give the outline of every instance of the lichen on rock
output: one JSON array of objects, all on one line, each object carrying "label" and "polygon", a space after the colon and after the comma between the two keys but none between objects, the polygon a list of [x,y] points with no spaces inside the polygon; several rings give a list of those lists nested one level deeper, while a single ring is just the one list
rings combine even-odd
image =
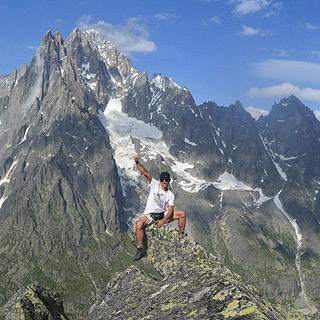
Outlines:
[{"label": "lichen on rock", "polygon": [[231,272],[220,263],[215,256],[209,253],[191,239],[180,234],[176,231],[165,227],[160,229],[153,226],[146,229],[148,249],[147,258],[164,278],[158,281],[133,265],[124,271],[114,276],[96,303],[90,310],[87,319],[214,319],[286,319],[286,317],[271,304],[260,296],[254,287],[245,284],[239,276]]},{"label": "lichen on rock", "polygon": [[64,311],[62,298],[59,294],[50,292],[46,289],[41,286],[33,284],[15,294],[7,303],[4,307],[5,320],[69,320]]}]

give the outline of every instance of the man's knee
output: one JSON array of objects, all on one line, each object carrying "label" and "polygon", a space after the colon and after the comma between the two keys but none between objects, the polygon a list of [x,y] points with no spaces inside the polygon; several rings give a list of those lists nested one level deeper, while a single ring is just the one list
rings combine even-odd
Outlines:
[{"label": "man's knee", "polygon": [[174,217],[173,219],[175,220],[186,219],[186,215],[185,211],[175,211],[174,213]]},{"label": "man's knee", "polygon": [[147,218],[145,217],[143,217],[139,219],[136,224],[136,228],[138,229],[142,229],[146,226],[148,222],[146,220]]},{"label": "man's knee", "polygon": [[143,222],[141,221],[137,221],[136,226],[137,229],[142,229],[144,226]]},{"label": "man's knee", "polygon": [[180,211],[179,214],[179,218],[182,219],[186,219],[186,215],[185,211]]}]

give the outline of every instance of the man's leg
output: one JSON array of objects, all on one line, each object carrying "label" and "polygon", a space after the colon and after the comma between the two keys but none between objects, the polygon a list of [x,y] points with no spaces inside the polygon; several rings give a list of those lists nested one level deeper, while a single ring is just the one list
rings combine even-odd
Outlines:
[{"label": "man's leg", "polygon": [[147,226],[150,221],[147,217],[143,216],[137,221],[136,226],[136,234],[137,238],[138,246],[139,247],[143,248],[144,246],[143,237],[144,239],[144,230],[145,226]]},{"label": "man's leg", "polygon": [[186,221],[186,215],[185,211],[174,211],[172,220],[178,220],[178,223],[179,231],[183,233],[185,231]]}]

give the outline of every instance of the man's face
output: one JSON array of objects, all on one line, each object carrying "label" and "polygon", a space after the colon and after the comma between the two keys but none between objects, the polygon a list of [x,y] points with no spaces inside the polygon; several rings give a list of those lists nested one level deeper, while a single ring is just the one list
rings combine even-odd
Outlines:
[{"label": "man's face", "polygon": [[170,181],[170,179],[166,178],[160,178],[160,182],[163,187],[166,188],[168,185]]}]

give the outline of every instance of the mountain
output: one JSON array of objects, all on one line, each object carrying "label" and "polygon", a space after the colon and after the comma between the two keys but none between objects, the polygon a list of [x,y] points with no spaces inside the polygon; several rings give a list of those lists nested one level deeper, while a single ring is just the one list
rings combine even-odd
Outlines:
[{"label": "mountain", "polygon": [[[173,178],[171,186],[176,196],[175,208],[187,211],[187,231],[190,237],[197,241],[231,270],[238,273],[270,301],[292,305],[306,313],[314,312],[320,306],[319,211],[318,189],[320,183],[318,165],[320,124],[311,111],[295,97],[286,98],[273,106],[270,114],[255,121],[239,102],[227,107],[208,102],[197,106],[189,90],[176,84],[173,79],[156,74],[149,79],[146,72],[137,71],[126,56],[119,52],[110,42],[102,40],[96,31],[81,32],[76,28],[65,41],[59,33],[47,33],[29,66],[25,65],[0,79],[0,216],[1,225],[0,244],[0,304],[4,305],[11,295],[23,286],[35,281],[62,294],[69,317],[82,315],[110,279],[112,274],[129,266],[134,252],[134,246],[128,235],[128,230],[145,205],[148,187],[131,158],[137,153],[144,165],[156,179],[160,171],[169,171]],[[156,270],[147,262],[141,262],[141,268],[155,274]]]},{"label": "mountain", "polygon": [[[93,302],[96,290],[105,285],[114,269],[124,268],[132,258],[126,253],[129,247],[133,252],[133,246],[125,236],[126,224],[121,222],[122,204],[122,194],[120,182],[107,134],[98,117],[98,109],[101,103],[87,84],[84,49],[95,58],[96,51],[81,44],[81,37],[79,32],[75,30],[65,42],[58,33],[54,35],[47,33],[29,67],[23,66],[9,76],[1,78],[1,94],[0,173],[0,218],[1,222],[0,249],[1,258],[0,262],[1,306],[5,303],[13,292],[22,285],[27,284],[36,279],[43,284],[62,292],[69,310],[73,314],[81,313],[84,306]],[[111,86],[106,79],[103,89],[109,95]],[[101,61],[97,61],[97,67],[106,68]]]}]

